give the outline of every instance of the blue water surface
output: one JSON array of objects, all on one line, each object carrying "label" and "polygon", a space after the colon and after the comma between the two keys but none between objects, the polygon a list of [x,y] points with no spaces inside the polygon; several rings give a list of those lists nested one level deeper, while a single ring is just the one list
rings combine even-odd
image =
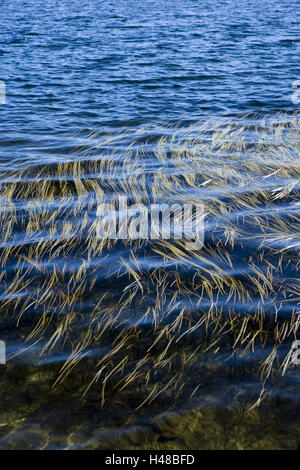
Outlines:
[{"label": "blue water surface", "polygon": [[178,0],[149,1],[67,0],[27,1],[0,2],[1,20],[0,78],[6,83],[7,105],[0,105],[1,133],[1,161],[9,162],[17,158],[47,160],[53,154],[63,154],[72,143],[66,139],[72,134],[84,130],[111,130],[123,126],[160,121],[195,121],[207,116],[238,115],[248,113],[268,113],[275,110],[295,111],[297,107],[292,101],[292,83],[299,78],[299,5],[297,0],[286,1],[278,0]]}]

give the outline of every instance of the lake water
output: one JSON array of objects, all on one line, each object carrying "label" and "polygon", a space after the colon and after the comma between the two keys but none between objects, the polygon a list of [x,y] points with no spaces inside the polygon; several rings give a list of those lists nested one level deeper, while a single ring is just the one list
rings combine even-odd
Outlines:
[{"label": "lake water", "polygon": [[[295,0],[127,1],[24,1],[1,2],[0,89],[0,227],[0,340],[5,342],[6,364],[0,364],[0,449],[296,449],[299,445],[299,343],[300,151],[299,3]],[[204,211],[203,247],[190,248],[185,239],[140,237],[102,240],[97,231],[100,204],[114,204],[119,218],[122,212],[117,204],[120,196],[148,211],[153,204],[201,207]]]}]

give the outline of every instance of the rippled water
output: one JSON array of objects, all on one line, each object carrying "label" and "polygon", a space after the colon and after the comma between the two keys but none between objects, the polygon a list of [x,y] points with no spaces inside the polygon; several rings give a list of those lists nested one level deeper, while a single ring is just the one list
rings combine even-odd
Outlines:
[{"label": "rippled water", "polygon": [[[300,142],[297,90],[291,85],[299,76],[299,20],[296,1],[155,1],[89,2],[1,2],[1,79],[6,84],[6,104],[1,104],[0,173],[0,276],[1,340],[6,342],[7,364],[0,364],[0,448],[197,449],[293,449],[299,446],[299,366],[292,361],[292,344],[298,337],[299,315],[299,214]],[[201,204],[205,212],[205,245],[199,250],[189,250],[183,240],[101,240],[97,239],[98,204],[116,201],[120,195],[127,196],[130,204]]]}]

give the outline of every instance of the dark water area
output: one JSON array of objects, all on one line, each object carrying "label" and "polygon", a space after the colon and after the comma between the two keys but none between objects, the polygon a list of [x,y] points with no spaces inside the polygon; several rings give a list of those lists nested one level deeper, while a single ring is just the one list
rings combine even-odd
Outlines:
[{"label": "dark water area", "polygon": [[[297,449],[300,443],[299,398],[299,347],[300,137],[299,2],[274,0],[156,1],[13,1],[1,1],[0,60],[0,340],[5,342],[6,364],[0,363],[0,449]],[[116,203],[120,196],[149,210],[152,204],[201,205],[205,214],[203,247],[193,250],[181,239],[124,238],[104,241],[96,235],[100,203]]]}]

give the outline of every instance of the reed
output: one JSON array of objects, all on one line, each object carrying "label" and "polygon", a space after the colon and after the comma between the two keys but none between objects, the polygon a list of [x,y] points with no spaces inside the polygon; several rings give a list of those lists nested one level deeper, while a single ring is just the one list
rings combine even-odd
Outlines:
[{"label": "reed", "polygon": [[[104,353],[92,365],[92,377],[85,387],[85,395],[94,386],[99,387],[99,399],[104,406],[108,388],[121,391],[140,383],[149,391],[138,407],[151,403],[168,389],[178,393],[184,390],[186,373],[201,352],[217,351],[228,340],[233,353],[245,354],[257,347],[265,347],[265,356],[261,363],[262,384],[277,366],[280,348],[294,340],[298,330],[300,217],[299,212],[299,118],[296,114],[287,120],[281,115],[247,124],[248,120],[242,118],[239,125],[229,120],[194,125],[184,131],[170,127],[168,137],[144,138],[149,130],[123,131],[117,136],[102,135],[96,132],[89,135],[90,151],[56,164],[24,169],[17,172],[2,172],[0,176],[0,211],[1,319],[12,319],[18,329],[30,319],[31,327],[27,342],[43,341],[41,353],[46,354],[55,349],[64,348],[70,352],[54,384],[61,382],[96,347],[103,347]],[[204,247],[198,251],[188,251],[183,240],[99,240],[96,235],[96,206],[121,194],[130,196],[132,203],[146,204],[168,202],[204,204],[206,218],[206,235]],[[285,372],[290,363],[285,356],[279,366]],[[122,142],[131,138],[131,145],[124,151]]]}]

